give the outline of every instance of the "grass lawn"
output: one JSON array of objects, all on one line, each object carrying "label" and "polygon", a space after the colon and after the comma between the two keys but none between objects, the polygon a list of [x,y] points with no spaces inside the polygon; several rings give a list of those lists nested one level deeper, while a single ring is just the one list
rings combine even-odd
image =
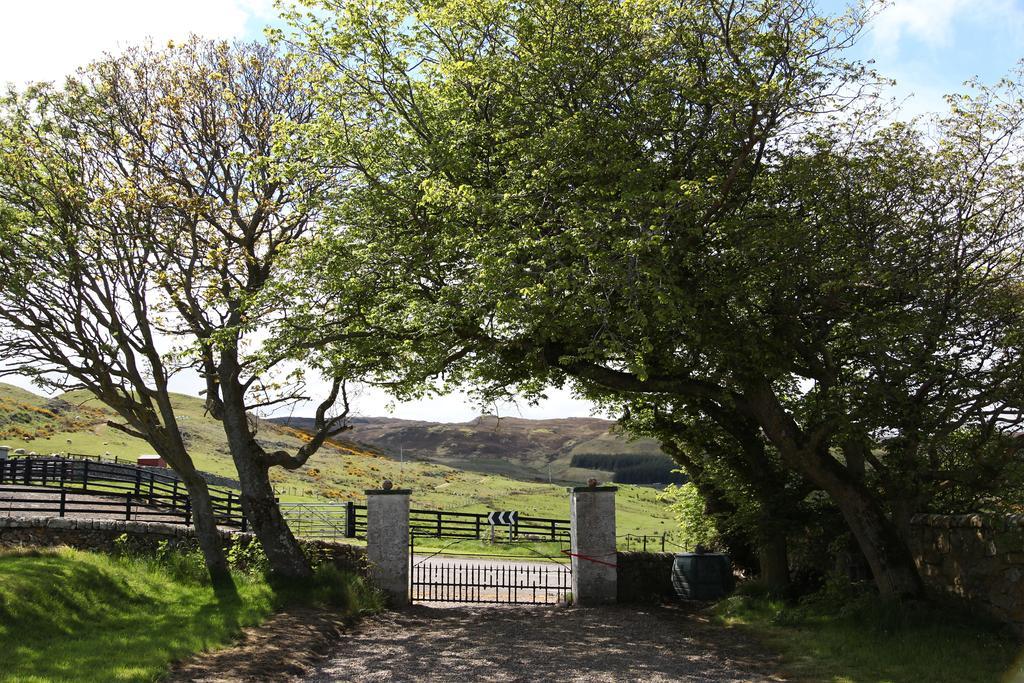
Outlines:
[{"label": "grass lawn", "polygon": [[725,623],[754,631],[766,645],[781,653],[789,673],[802,680],[848,683],[884,682],[899,683],[999,683],[1016,683],[1024,680],[1021,643],[1008,635],[998,626],[971,618],[956,611],[933,606],[900,606],[883,604],[876,599],[863,599],[845,607],[805,605],[795,608],[772,598],[737,595],[720,602],[714,609],[717,618]]},{"label": "grass lawn", "polygon": [[502,542],[491,543],[485,540],[465,539],[426,538],[417,538],[414,549],[417,556],[437,554],[448,556],[495,556],[533,561],[547,561],[570,562],[570,556],[563,552],[569,548],[569,543],[539,541],[506,543]]},{"label": "grass lawn", "polygon": [[[276,591],[259,575],[236,573],[238,599],[219,599],[206,580],[201,565],[187,556],[174,562],[152,558],[110,556],[67,549],[0,552],[0,682],[69,681],[152,681],[162,674],[173,661],[229,643],[242,627],[259,623],[281,605],[299,599],[296,589]],[[330,571],[334,584],[327,589],[315,589],[303,600],[341,605],[353,612],[374,606],[375,597],[356,579]]]}]

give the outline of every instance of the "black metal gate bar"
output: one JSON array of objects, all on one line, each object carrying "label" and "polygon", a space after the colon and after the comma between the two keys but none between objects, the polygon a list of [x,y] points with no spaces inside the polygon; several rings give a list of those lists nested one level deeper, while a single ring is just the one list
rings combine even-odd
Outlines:
[{"label": "black metal gate bar", "polygon": [[503,562],[497,563],[445,561],[440,559],[430,559],[412,563],[410,579],[410,597],[413,602],[447,602],[509,604],[556,604],[567,600],[571,591],[571,571],[568,565],[553,563],[546,565]]}]

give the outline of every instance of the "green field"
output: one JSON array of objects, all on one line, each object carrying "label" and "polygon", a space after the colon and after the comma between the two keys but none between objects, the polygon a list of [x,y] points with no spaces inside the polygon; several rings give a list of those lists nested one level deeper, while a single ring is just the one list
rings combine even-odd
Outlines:
[{"label": "green field", "polygon": [[[385,478],[413,490],[412,505],[417,508],[472,512],[512,509],[529,516],[567,518],[570,513],[566,485],[517,480],[506,476],[467,471],[429,462],[409,461],[402,462],[354,444],[328,444],[299,471],[272,470],[271,476],[283,502],[309,501],[328,502],[363,501],[365,489],[378,487]],[[54,401],[9,385],[0,384],[0,443],[40,454],[69,452],[132,458],[152,450],[145,442],[129,437],[105,424],[114,414],[82,392],[71,392]],[[232,478],[235,474],[220,424],[206,415],[201,399],[177,394],[173,400],[192,456],[201,470]],[[619,536],[671,532],[675,525],[667,509],[657,501],[657,491],[647,487],[621,485],[617,497],[617,526]],[[260,441],[273,448],[297,449],[306,433],[264,421],[260,423]]]}]

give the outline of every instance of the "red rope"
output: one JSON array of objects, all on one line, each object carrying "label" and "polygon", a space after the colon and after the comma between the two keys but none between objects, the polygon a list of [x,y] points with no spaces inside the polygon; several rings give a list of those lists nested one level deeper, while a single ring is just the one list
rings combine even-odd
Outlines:
[{"label": "red rope", "polygon": [[568,556],[577,558],[600,564],[614,568],[617,568],[617,564],[588,556],[572,552],[568,550],[562,550],[562,553]]}]

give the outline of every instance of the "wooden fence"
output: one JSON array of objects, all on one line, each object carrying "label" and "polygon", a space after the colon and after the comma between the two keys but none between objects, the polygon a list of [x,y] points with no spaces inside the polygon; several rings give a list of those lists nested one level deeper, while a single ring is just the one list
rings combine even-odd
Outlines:
[{"label": "wooden fence", "polygon": [[[191,503],[185,486],[174,474],[160,469],[103,461],[57,457],[21,457],[0,461],[0,509],[24,509],[52,514],[84,516],[90,514],[108,516],[113,512],[123,512],[126,520],[159,517],[165,521],[191,523]],[[237,492],[210,486],[210,494],[215,517],[219,525],[246,529],[247,525]]]},{"label": "wooden fence", "polygon": [[[91,514],[107,517],[116,514],[126,519],[160,518],[165,521],[191,523],[191,503],[184,485],[173,471],[77,455],[72,457],[56,456],[23,456],[0,461],[0,510],[28,509],[48,514],[84,516]],[[410,511],[410,534],[418,537],[569,542],[570,522],[566,519],[520,516],[512,524],[490,525],[487,512],[460,512],[414,509]],[[296,535],[318,539],[366,538],[366,505],[350,503],[281,503],[282,512]],[[218,525],[247,529],[247,522],[242,512],[239,494],[231,489],[211,486],[210,493]]]},{"label": "wooden fence", "polygon": [[[512,524],[491,526],[488,521],[488,512],[454,512],[433,510],[411,509],[409,515],[410,534],[419,537],[468,539],[523,540],[550,541],[568,543],[570,536],[570,521],[566,519],[521,516]],[[343,528],[347,538],[366,538],[366,506],[350,502],[321,508],[317,514],[322,518],[329,516],[336,520],[331,529]]]}]

